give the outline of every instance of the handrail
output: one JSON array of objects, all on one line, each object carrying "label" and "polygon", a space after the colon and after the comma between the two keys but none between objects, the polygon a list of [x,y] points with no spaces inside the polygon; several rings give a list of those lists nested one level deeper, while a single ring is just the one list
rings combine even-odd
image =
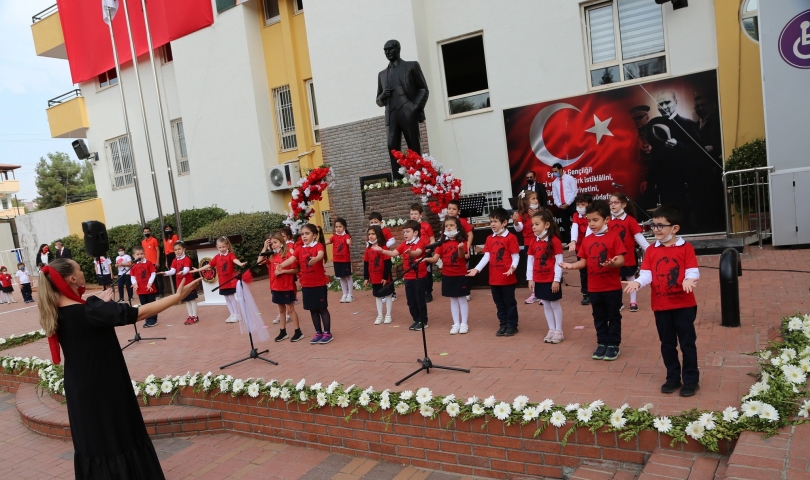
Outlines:
[{"label": "handrail", "polygon": [[32,24],[34,24],[53,14],[57,12],[57,5],[55,4],[32,16]]},{"label": "handrail", "polygon": [[69,100],[83,96],[80,89],[75,89],[49,100],[48,101],[48,106],[49,108],[55,105],[60,104]]},{"label": "handrail", "polygon": [[752,172],[765,170],[769,171],[773,171],[775,167],[773,166],[768,166],[764,167],[756,167],[754,168],[723,172],[723,176],[725,176],[731,174],[736,174]]}]

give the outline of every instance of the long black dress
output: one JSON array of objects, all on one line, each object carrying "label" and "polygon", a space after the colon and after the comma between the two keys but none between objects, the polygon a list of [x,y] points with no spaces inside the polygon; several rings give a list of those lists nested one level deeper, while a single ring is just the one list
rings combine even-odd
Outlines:
[{"label": "long black dress", "polygon": [[76,479],[110,479],[143,480],[164,479],[158,458],[148,435],[114,327],[136,323],[138,310],[127,305],[114,302],[105,302],[91,295],[85,305],[77,304],[59,308],[58,325],[58,338],[65,356],[64,381],[65,393],[74,449],[74,465]]}]

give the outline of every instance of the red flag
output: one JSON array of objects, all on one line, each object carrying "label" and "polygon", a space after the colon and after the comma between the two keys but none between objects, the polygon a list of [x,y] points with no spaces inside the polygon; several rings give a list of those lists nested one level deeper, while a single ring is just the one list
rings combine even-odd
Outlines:
[{"label": "red flag", "polygon": [[[91,79],[115,66],[112,52],[108,26],[105,22],[98,0],[57,0],[65,44],[73,82],[77,83]],[[157,48],[177,39],[213,24],[213,12],[210,0],[149,0],[147,4],[153,47]],[[133,39],[138,56],[148,53],[148,47],[143,13],[140,0],[127,0],[126,5],[130,17]],[[122,65],[131,60],[131,52],[126,25],[125,12],[120,11],[115,15],[112,23],[115,35],[117,52]],[[124,7],[121,1],[120,10]]]}]

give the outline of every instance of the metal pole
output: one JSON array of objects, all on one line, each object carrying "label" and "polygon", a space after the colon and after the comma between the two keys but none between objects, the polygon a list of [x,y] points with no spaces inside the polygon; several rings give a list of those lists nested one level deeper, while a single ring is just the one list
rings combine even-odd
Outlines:
[{"label": "metal pole", "polygon": [[762,235],[762,222],[760,204],[759,181],[759,171],[755,170],[754,175],[755,173],[755,201],[756,205],[757,225],[757,232],[759,248],[761,249],[763,248]]},{"label": "metal pole", "polygon": [[[113,53],[116,69],[123,112],[125,130],[128,143],[128,151],[132,168],[134,185],[140,218],[142,227],[145,224],[145,220],[135,159],[133,145],[130,128],[128,120],[128,115],[122,80],[121,70],[119,60],[115,43],[115,39],[110,12],[110,7],[107,7],[107,18],[111,20],[108,25],[110,33]],[[123,156],[122,158],[122,167],[123,165]]]},{"label": "metal pole", "polygon": [[182,230],[176,193],[169,149],[169,145],[166,132],[164,116],[160,94],[151,33],[149,25],[147,9],[145,0],[141,0],[144,17],[147,41],[155,86],[163,142],[170,188],[178,237],[182,240]]},{"label": "metal pole", "polygon": [[722,176],[724,195],[724,202],[726,217],[726,238],[730,238],[732,229],[731,224],[731,215],[728,195],[729,195],[727,183],[727,177],[725,174]]},{"label": "metal pole", "polygon": [[139,97],[146,143],[152,178],[156,201],[161,234],[163,236],[164,225],[162,209],[151,147],[151,143],[148,128],[148,124],[138,70],[137,55],[132,35],[130,22],[126,0],[121,1],[125,15],[135,76]]}]

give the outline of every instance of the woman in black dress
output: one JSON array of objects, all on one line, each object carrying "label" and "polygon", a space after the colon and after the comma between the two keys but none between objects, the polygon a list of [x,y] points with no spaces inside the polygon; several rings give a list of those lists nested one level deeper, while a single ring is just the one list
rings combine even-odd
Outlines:
[{"label": "woman in black dress", "polygon": [[36,264],[38,268],[50,263],[54,258],[53,252],[50,252],[48,244],[42,244],[36,256]]},{"label": "woman in black dress", "polygon": [[83,300],[85,280],[79,264],[69,259],[57,259],[42,268],[44,279],[40,281],[40,323],[50,340],[58,335],[58,341],[65,355],[64,387],[74,448],[74,466],[76,479],[164,479],[161,466],[145,427],[143,419],[114,327],[130,324],[156,314],[177,303],[197,287],[199,280],[179,286],[176,294],[137,308],[112,301],[112,288]]}]

